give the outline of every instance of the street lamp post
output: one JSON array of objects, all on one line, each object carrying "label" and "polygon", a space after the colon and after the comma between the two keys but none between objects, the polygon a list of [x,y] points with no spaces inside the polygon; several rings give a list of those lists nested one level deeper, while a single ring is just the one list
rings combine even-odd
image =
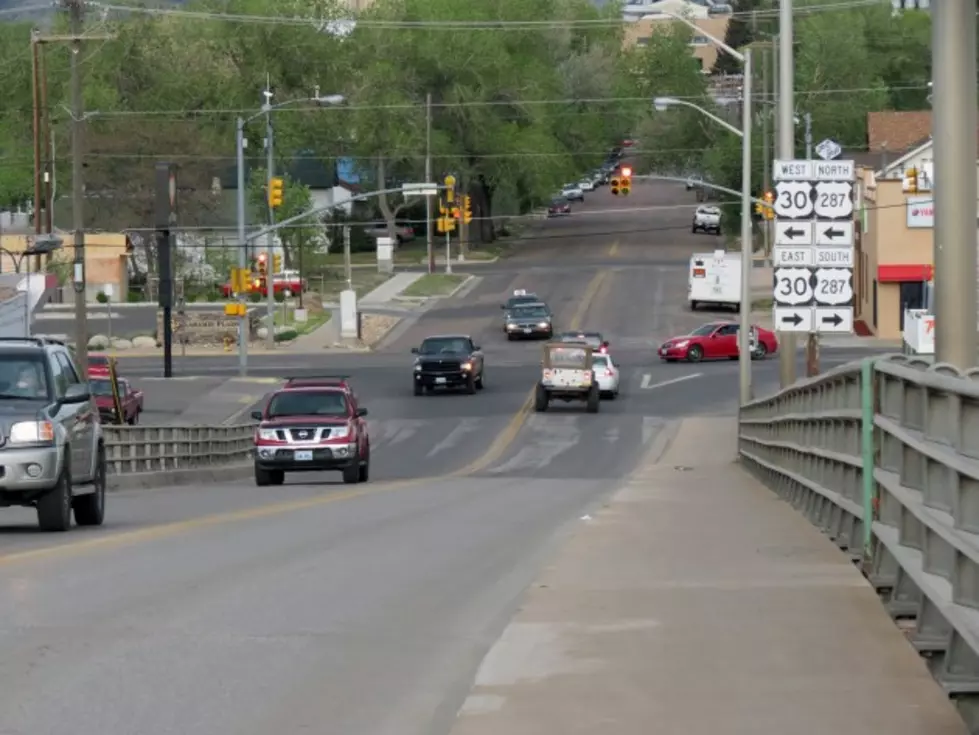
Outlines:
[{"label": "street lamp post", "polygon": [[665,106],[678,103],[693,108],[742,138],[741,227],[741,247],[742,257],[738,343],[739,347],[739,390],[741,406],[752,399],[751,355],[750,350],[751,278],[753,255],[751,216],[751,150],[752,114],[752,57],[750,47],[741,53],[684,16],[667,12],[663,13],[687,26],[742,63],[743,67],[742,108],[742,128],[739,130],[714,114],[692,103],[670,98]]},{"label": "street lamp post", "polygon": [[[244,270],[247,266],[246,209],[246,190],[244,153],[247,143],[244,133],[245,127],[248,123],[260,117],[266,117],[267,175],[268,181],[273,177],[274,147],[271,114],[273,110],[295,105],[312,103],[321,106],[335,106],[344,103],[344,97],[340,95],[315,96],[290,100],[276,104],[271,104],[272,92],[267,89],[263,91],[264,101],[260,111],[246,118],[238,117],[236,121],[237,215],[238,247],[238,265]],[[247,348],[248,334],[247,315],[239,316],[238,331],[239,353],[239,373],[243,376],[247,374]],[[274,344],[274,296],[271,279],[267,270],[266,285],[269,304],[268,308],[269,322],[268,329],[270,343]],[[268,238],[268,249],[271,254],[274,234],[270,231]],[[271,226],[273,213],[270,205],[269,213]]]}]

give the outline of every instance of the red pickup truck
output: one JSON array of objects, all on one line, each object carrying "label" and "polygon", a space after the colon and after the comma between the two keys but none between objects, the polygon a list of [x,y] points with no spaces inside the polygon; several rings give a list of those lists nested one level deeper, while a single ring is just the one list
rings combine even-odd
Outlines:
[{"label": "red pickup truck", "polygon": [[138,424],[139,417],[143,410],[144,398],[143,392],[133,388],[127,379],[118,378],[117,383],[121,408],[121,415],[117,414],[110,379],[101,377],[90,379],[91,391],[99,411],[101,422],[108,424],[117,424],[126,423],[132,425]]}]

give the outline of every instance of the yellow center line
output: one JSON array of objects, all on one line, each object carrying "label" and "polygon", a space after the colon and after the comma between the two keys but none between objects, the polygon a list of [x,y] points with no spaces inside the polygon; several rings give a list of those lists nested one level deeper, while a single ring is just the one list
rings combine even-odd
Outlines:
[{"label": "yellow center line", "polygon": [[619,242],[615,241],[611,246],[608,255],[611,257],[617,257],[619,250]]},{"label": "yellow center line", "polygon": [[[398,481],[375,483],[362,489],[344,491],[327,495],[282,502],[166,523],[146,528],[109,534],[87,539],[0,555],[0,566],[82,552],[115,548],[166,539],[196,530],[256,520],[314,508],[338,502],[401,489],[425,482],[435,482],[475,474],[500,459],[514,441],[530,414],[534,392],[532,387],[520,408],[482,456],[460,470],[444,475]],[[609,273],[603,270],[595,274],[584,291],[569,325],[570,330],[578,329]]]}]

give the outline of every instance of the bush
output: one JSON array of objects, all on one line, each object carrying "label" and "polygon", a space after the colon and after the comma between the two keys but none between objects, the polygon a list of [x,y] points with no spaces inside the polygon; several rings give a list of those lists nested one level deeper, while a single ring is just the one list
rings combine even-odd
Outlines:
[{"label": "bush", "polygon": [[260,302],[263,296],[258,292],[251,292],[248,297],[249,301],[256,304]]},{"label": "bush", "polygon": [[286,298],[284,292],[280,290],[281,291],[275,291],[273,295],[275,302],[280,303],[280,304],[284,302]]},{"label": "bush", "polygon": [[287,341],[295,340],[298,336],[298,332],[294,329],[286,329],[277,333],[274,338],[276,342]]},{"label": "bush", "polygon": [[108,295],[101,291],[97,294],[96,299],[100,304],[104,304],[108,303],[110,299]]},{"label": "bush", "polygon": [[127,301],[130,303],[142,303],[144,300],[144,296],[142,291],[136,290],[130,290],[127,295]]}]

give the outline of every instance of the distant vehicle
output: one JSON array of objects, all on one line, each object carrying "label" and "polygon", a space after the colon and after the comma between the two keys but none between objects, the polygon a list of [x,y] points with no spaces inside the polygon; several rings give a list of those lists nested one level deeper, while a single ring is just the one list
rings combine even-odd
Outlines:
[{"label": "distant vehicle", "polygon": [[691,255],[688,280],[688,301],[691,312],[703,305],[731,307],[736,311],[740,310],[742,261],[740,253],[729,253],[723,250],[718,250],[711,254],[702,253]]},{"label": "distant vehicle", "polygon": [[[690,334],[672,338],[663,343],[658,351],[659,358],[667,362],[682,360],[695,363],[705,359],[735,359],[739,357],[738,339],[739,325],[734,322],[711,322],[693,330]],[[777,352],[778,342],[774,332],[753,325],[751,338],[752,346],[752,359],[761,359]]]},{"label": "distant vehicle", "polygon": [[547,213],[549,217],[567,216],[571,214],[571,206],[568,199],[561,197],[552,200],[548,207]]},{"label": "distant vehicle", "polygon": [[516,289],[513,294],[505,303],[501,304],[501,308],[503,311],[503,319],[502,328],[506,333],[510,314],[517,306],[529,304],[544,303],[536,294],[529,292],[524,289]]},{"label": "distant vehicle", "polygon": [[604,353],[595,353],[592,358],[593,362],[593,367],[602,397],[613,399],[617,399],[619,391],[620,372],[611,355]]},{"label": "distant vehicle", "polygon": [[[413,227],[405,225],[395,225],[395,238],[398,245],[415,240],[416,234]],[[375,223],[365,228],[365,233],[369,236],[375,238],[384,237],[388,237],[389,235],[386,223]]]},{"label": "distant vehicle", "polygon": [[69,349],[61,342],[44,338],[2,338],[0,342],[0,405],[4,418],[4,441],[0,447],[0,466],[4,467],[0,491],[0,507],[19,506],[35,508],[39,527],[44,531],[63,532],[71,527],[72,512],[79,526],[100,526],[104,519],[106,482],[106,461],[102,428],[88,382],[78,369]]},{"label": "distant vehicle", "polygon": [[571,201],[584,201],[584,192],[578,183],[570,183],[563,186],[561,192],[561,196]]},{"label": "distant vehicle", "polygon": [[609,348],[609,342],[605,340],[603,336],[600,332],[592,331],[567,331],[559,333],[556,337],[554,341],[570,343],[581,343],[587,345],[596,352],[607,353]]},{"label": "distant vehicle", "polygon": [[430,392],[439,389],[463,388],[467,393],[472,394],[484,388],[484,358],[479,346],[468,335],[438,335],[425,338],[419,347],[410,350],[415,357],[413,369],[413,391],[415,396],[423,395],[426,390]]},{"label": "distant vehicle", "polygon": [[585,192],[589,192],[594,191],[595,187],[595,183],[592,179],[588,178],[584,178],[578,182],[579,187]]},{"label": "distant vehicle", "polygon": [[103,378],[98,377],[89,379],[91,391],[97,407],[101,421],[106,424],[123,424],[136,425],[144,408],[144,393],[133,388],[127,379],[117,378],[116,382],[120,401],[121,412],[117,412],[110,378],[107,376]]},{"label": "distant vehicle", "polygon": [[273,290],[277,293],[281,291],[287,297],[303,292],[308,291],[308,283],[306,279],[302,278],[298,270],[286,270],[273,276]]},{"label": "distant vehicle", "polygon": [[282,485],[288,472],[341,471],[344,484],[352,484],[369,481],[370,442],[366,418],[368,409],[360,407],[353,393],[340,385],[287,385],[271,395],[263,410],[252,412],[251,417],[258,422],[254,438],[254,475],[257,486]]},{"label": "distant vehicle", "polygon": [[110,357],[102,353],[89,353],[88,357],[87,372],[88,376],[108,376],[109,372]]},{"label": "distant vehicle", "polygon": [[540,302],[519,305],[510,310],[506,325],[507,337],[510,341],[522,337],[538,337],[543,336],[549,338],[553,335],[552,313],[545,303]]},{"label": "distant vehicle", "polygon": [[691,232],[695,233],[699,232],[712,233],[719,236],[721,233],[721,210],[713,206],[700,206],[695,211],[691,227]]},{"label": "distant vehicle", "polygon": [[593,349],[586,344],[572,343],[549,343],[543,346],[541,377],[534,392],[534,409],[538,412],[547,411],[551,401],[556,399],[564,402],[579,401],[585,402],[589,413],[598,413],[600,405],[600,389],[593,366]]}]

